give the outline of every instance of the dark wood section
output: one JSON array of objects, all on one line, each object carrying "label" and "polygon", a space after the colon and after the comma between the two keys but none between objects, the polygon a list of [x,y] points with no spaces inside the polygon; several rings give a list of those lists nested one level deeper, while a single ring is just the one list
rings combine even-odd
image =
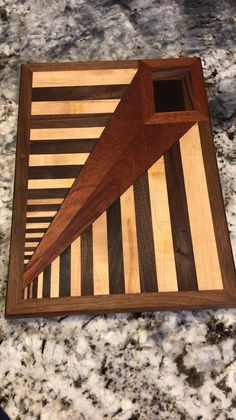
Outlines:
[{"label": "dark wood section", "polygon": [[54,140],[32,141],[30,143],[30,154],[59,154],[66,153],[64,154],[71,153],[90,153],[97,142],[97,139],[85,139],[71,140]]},{"label": "dark wood section", "polygon": [[81,236],[81,294],[82,296],[93,295],[94,292],[93,287],[93,249],[92,232],[92,228],[90,225],[90,227],[86,229],[86,230]]},{"label": "dark wood section", "polygon": [[70,286],[71,266],[71,248],[69,245],[63,252],[60,256],[60,266],[59,287],[59,296],[70,296]]},{"label": "dark wood section", "polygon": [[167,184],[172,231],[176,268],[178,284],[178,289],[181,291],[189,291],[198,289],[196,272],[193,251],[188,212],[186,195],[185,190],[183,172],[179,143],[176,143],[164,156]]},{"label": "dark wood section", "polygon": [[33,217],[31,218],[27,217],[26,219],[26,223],[34,223],[43,222],[41,223],[47,222],[51,222],[53,218],[54,217]]},{"label": "dark wood section", "polygon": [[50,292],[51,274],[51,265],[44,270],[43,275],[43,298],[49,298],[50,296]]},{"label": "dark wood section", "polygon": [[[25,65],[26,68],[34,72],[41,71],[39,72],[46,71],[80,70],[111,69],[122,69],[137,68],[138,64],[138,60],[130,60],[114,61],[83,61],[75,62],[53,63],[33,63]],[[176,59],[179,60],[192,62],[192,59],[188,59]]]},{"label": "dark wood section", "polygon": [[46,232],[47,229],[43,228],[34,228],[30,229],[28,228],[24,231],[27,233],[33,233],[44,232],[42,233]]},{"label": "dark wood section", "polygon": [[46,179],[75,178],[79,175],[82,169],[83,165],[67,165],[61,166],[57,165],[59,166],[43,166],[45,167],[40,166],[30,167],[29,170],[29,179]]},{"label": "dark wood section", "polygon": [[[34,251],[35,249],[35,247],[28,247],[24,248],[24,251]],[[27,260],[25,259],[31,259],[29,258],[31,257],[27,256],[23,259]]]},{"label": "dark wood section", "polygon": [[108,249],[108,255],[109,277],[109,288],[110,294],[123,293],[125,292],[124,277],[124,267],[123,256],[122,241],[121,218],[121,214],[120,201],[119,199],[109,207],[107,211],[107,227]]},{"label": "dark wood section", "polygon": [[31,107],[31,97],[32,73],[24,64],[21,68],[20,93],[17,135],[16,158],[15,169],[14,192],[11,234],[9,266],[7,290],[6,313],[7,314],[11,313],[14,307],[21,301],[23,284],[22,279],[24,264],[25,221],[26,217],[27,184],[29,144],[28,142],[30,130],[29,126]]},{"label": "dark wood section", "polygon": [[70,114],[66,115],[66,114],[60,115],[62,114],[54,115],[35,115],[31,116],[31,129],[44,128],[57,128],[80,127],[105,127],[105,126],[111,118],[112,114],[108,113],[104,114],[86,114],[82,115],[74,114]]},{"label": "dark wood section", "polygon": [[35,199],[54,198],[64,198],[68,192],[70,190],[66,188],[59,188],[51,189],[53,188],[49,189],[29,189],[28,192],[28,199]]},{"label": "dark wood section", "polygon": [[48,204],[50,205],[44,204],[46,205],[27,205],[27,212],[30,211],[56,211],[60,208],[60,204]]},{"label": "dark wood section", "polygon": [[145,173],[135,182],[134,187],[135,211],[136,216],[137,236],[138,245],[139,267],[141,288],[141,292],[157,292],[157,280],[155,259],[155,255],[153,234],[151,210],[149,191],[148,178],[147,173]]},{"label": "dark wood section", "polygon": [[32,298],[37,298],[38,282],[38,277],[36,277],[33,281],[33,285]]},{"label": "dark wood section", "polygon": [[121,98],[127,88],[127,85],[98,85],[94,86],[84,86],[64,87],[32,88],[32,101],[52,101],[77,100],[110,99],[117,99]]},{"label": "dark wood section", "polygon": [[39,240],[41,240],[41,238],[26,238],[26,241],[29,242],[35,242]]}]

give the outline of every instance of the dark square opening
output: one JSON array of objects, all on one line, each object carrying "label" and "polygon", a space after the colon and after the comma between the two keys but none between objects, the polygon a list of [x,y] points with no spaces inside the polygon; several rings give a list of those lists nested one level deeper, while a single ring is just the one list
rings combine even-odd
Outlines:
[{"label": "dark square opening", "polygon": [[171,70],[153,71],[153,86],[154,96],[155,110],[157,113],[162,112],[171,112],[192,110],[194,109],[193,102],[192,81],[190,72],[182,69],[169,69]]}]

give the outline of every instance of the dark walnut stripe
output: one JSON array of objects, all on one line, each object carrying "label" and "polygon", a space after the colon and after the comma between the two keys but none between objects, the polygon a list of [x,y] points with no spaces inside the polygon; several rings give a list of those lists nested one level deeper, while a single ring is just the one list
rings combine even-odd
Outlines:
[{"label": "dark walnut stripe", "polygon": [[50,265],[44,270],[43,275],[43,298],[48,298],[50,297],[50,293],[51,275],[51,265]]},{"label": "dark walnut stripe", "polygon": [[157,279],[155,259],[155,254],[153,233],[151,212],[150,197],[149,193],[148,176],[145,172],[134,184],[134,190],[135,208],[136,220],[137,234],[138,248],[139,266],[141,290],[143,292],[157,292]]},{"label": "dark walnut stripe", "polygon": [[64,250],[60,256],[60,267],[59,288],[59,296],[61,297],[70,296],[71,292],[70,286],[71,268],[71,247],[69,246]]},{"label": "dark walnut stripe", "polygon": [[181,156],[179,143],[178,141],[164,156],[167,184],[172,231],[176,268],[179,291],[190,291],[198,289],[196,271],[193,250],[190,227],[185,189]]},{"label": "dark walnut stripe", "polygon": [[112,113],[105,113],[101,114],[86,114],[82,115],[76,114],[67,114],[45,115],[32,115],[31,118],[30,126],[32,129],[49,128],[57,128],[80,127],[105,127],[112,115]]},{"label": "dark walnut stripe", "polygon": [[38,223],[43,222],[41,223],[47,222],[51,222],[53,219],[53,217],[27,217],[26,219],[26,223]]},{"label": "dark walnut stripe", "polygon": [[83,165],[64,165],[62,166],[40,166],[30,167],[29,170],[29,179],[52,179],[71,178],[76,178],[80,173],[82,169]]},{"label": "dark walnut stripe", "polygon": [[70,190],[67,188],[53,188],[49,189],[29,189],[28,192],[28,199],[35,199],[54,198],[64,198],[68,192]]},{"label": "dark walnut stripe", "polygon": [[67,139],[69,140],[56,140],[30,141],[30,154],[46,154],[79,153],[90,153],[97,142],[97,139],[81,139],[73,140]]},{"label": "dark walnut stripe", "polygon": [[108,253],[109,275],[109,286],[110,294],[116,294],[125,293],[124,272],[123,250],[122,245],[121,215],[120,199],[118,199],[108,208],[107,213],[107,226],[108,248]]},{"label": "dark walnut stripe", "polygon": [[41,240],[40,236],[39,238],[26,238],[26,241],[29,242],[36,242],[40,240]]},{"label": "dark walnut stripe", "polygon": [[81,236],[81,295],[84,296],[89,295],[93,295],[94,291],[93,282],[93,247],[92,230],[92,226],[91,226],[85,230]]},{"label": "dark walnut stripe", "polygon": [[50,205],[44,204],[46,205],[28,205],[27,208],[27,212],[32,211],[56,211],[60,208],[60,204],[48,204]]},{"label": "dark walnut stripe", "polygon": [[33,298],[37,298],[38,282],[38,277],[36,277],[33,281],[33,285],[32,296]]},{"label": "dark walnut stripe", "polygon": [[[27,233],[36,233],[40,232],[45,233],[47,229],[45,228],[34,228],[30,229],[28,228],[24,231]],[[28,242],[28,237],[27,240]]]},{"label": "dark walnut stripe", "polygon": [[[35,251],[36,247],[27,247],[23,249],[25,250],[23,251]],[[27,260],[25,259],[30,259],[31,256],[25,256],[24,259]]]},{"label": "dark walnut stripe", "polygon": [[53,101],[76,100],[80,100],[103,99],[119,99],[124,93],[128,85],[102,85],[98,86],[87,86],[61,87],[39,88],[32,88],[32,101]]}]

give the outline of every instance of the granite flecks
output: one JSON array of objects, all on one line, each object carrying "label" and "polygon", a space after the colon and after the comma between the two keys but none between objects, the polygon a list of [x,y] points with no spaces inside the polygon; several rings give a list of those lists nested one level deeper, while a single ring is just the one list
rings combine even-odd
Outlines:
[{"label": "granite flecks", "polygon": [[202,60],[212,119],[214,136],[229,230],[234,252],[236,257],[236,192],[235,187],[236,167],[235,112],[235,60],[233,19],[235,4],[232,0],[190,1],[157,1],[73,0],[29,1],[0,0],[0,142],[1,146],[0,167],[0,312],[0,404],[13,419],[89,419],[154,420],[158,419],[228,420],[236,418],[235,350],[236,346],[236,310],[167,313],[66,317],[47,319],[6,321],[3,315],[8,261],[13,185],[20,64],[26,62],[121,59],[200,55]]}]

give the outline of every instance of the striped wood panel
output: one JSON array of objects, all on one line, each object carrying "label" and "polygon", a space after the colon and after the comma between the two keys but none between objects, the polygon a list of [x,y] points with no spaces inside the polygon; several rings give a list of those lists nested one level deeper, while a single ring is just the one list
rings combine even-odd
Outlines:
[{"label": "striped wood panel", "polygon": [[[106,295],[108,294],[183,291],[200,290],[219,290],[223,288],[208,193],[198,126],[196,123],[176,144],[141,177],[103,214],[48,267],[37,277],[24,293],[24,299],[64,296]],[[32,252],[46,229],[44,221],[50,218],[49,211],[54,212],[60,204],[61,196],[50,197],[50,191],[45,188],[45,196],[28,198],[28,227],[26,233],[26,261],[31,257],[27,252]],[[46,167],[40,167],[42,176]],[[65,173],[69,166],[64,166],[63,173]],[[63,187],[59,184],[59,192]],[[30,223],[33,217],[34,223]]]}]

